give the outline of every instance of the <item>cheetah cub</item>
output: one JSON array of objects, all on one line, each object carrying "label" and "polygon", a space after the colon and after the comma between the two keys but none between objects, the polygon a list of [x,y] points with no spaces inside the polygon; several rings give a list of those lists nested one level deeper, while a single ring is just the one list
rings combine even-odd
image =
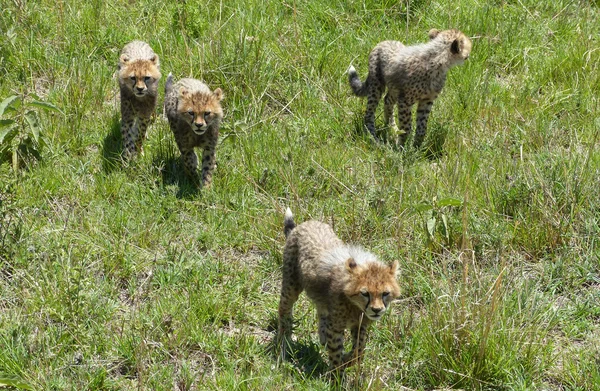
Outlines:
[{"label": "cheetah cub", "polygon": [[[413,145],[418,148],[425,137],[427,122],[433,103],[441,91],[445,83],[447,73],[453,66],[462,64],[470,55],[472,44],[469,38],[461,32],[455,29],[442,31],[433,28],[429,33],[430,42],[408,47],[397,41],[384,41],[375,46],[369,56],[369,70],[366,81],[362,83],[354,67],[348,69],[349,82],[354,94],[361,97],[368,96],[367,105],[364,121],[369,132],[376,138],[375,125],[375,110],[384,91],[387,86],[387,93],[384,99],[384,122],[395,133],[399,133],[398,144],[403,147],[412,127],[411,109],[414,104],[418,103],[416,133]],[[398,118],[401,129],[400,133],[394,120],[394,104],[398,105]]]},{"label": "cheetah cub", "polygon": [[[326,346],[330,362],[330,369],[337,372],[361,360],[365,346],[367,327],[373,322],[381,319],[393,299],[399,295],[399,287],[397,281],[397,262],[387,265],[377,260],[376,256],[358,247],[346,245],[338,238],[329,225],[316,221],[305,222],[296,227],[292,213],[288,207],[284,221],[284,232],[287,238],[283,256],[283,275],[279,309],[279,324],[276,342],[283,358],[286,354],[286,341],[290,340],[292,329],[292,308],[303,289],[316,307],[319,320],[318,334],[321,344]],[[353,346],[351,352],[343,353],[344,333],[346,328],[350,329]]]},{"label": "cheetah cub", "polygon": [[165,88],[165,112],[178,147],[181,153],[185,171],[192,178],[196,179],[198,163],[198,158],[194,150],[195,147],[203,148],[202,161],[202,183],[205,187],[212,183],[212,174],[216,164],[215,154],[223,112],[220,102],[224,99],[222,90],[218,88],[211,92],[208,86],[196,79],[186,78],[180,80],[174,85],[172,75],[169,74]]},{"label": "cheetah cub", "polygon": [[121,128],[123,147],[123,157],[127,159],[142,151],[142,143],[146,136],[147,129],[156,106],[158,81],[162,77],[159,68],[159,59],[149,45],[141,41],[132,41],[123,48],[120,56],[118,68],[119,76],[121,111]]}]

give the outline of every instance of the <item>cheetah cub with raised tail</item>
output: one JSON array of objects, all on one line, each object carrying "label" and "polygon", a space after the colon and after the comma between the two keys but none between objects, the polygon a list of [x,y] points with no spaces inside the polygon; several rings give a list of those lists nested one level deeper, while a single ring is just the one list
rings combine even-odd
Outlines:
[{"label": "cheetah cub with raised tail", "polygon": [[187,174],[195,180],[197,175],[198,158],[194,150],[195,147],[202,148],[202,183],[205,187],[212,183],[212,174],[216,164],[215,156],[220,124],[223,117],[223,111],[220,103],[223,98],[223,92],[219,87],[212,92],[207,85],[196,79],[184,78],[175,83],[170,73],[165,86],[165,112],[182,157],[184,168]]},{"label": "cheetah cub with raised tail", "polygon": [[[387,93],[384,99],[384,122],[395,133],[399,133],[398,144],[403,147],[412,129],[411,107],[418,103],[416,131],[414,146],[419,148],[425,136],[428,118],[434,101],[438,96],[444,86],[447,73],[453,66],[462,64],[470,55],[472,44],[470,39],[463,33],[455,29],[442,31],[433,28],[429,33],[430,42],[408,47],[397,41],[384,41],[375,46],[369,56],[369,71],[366,81],[362,83],[354,67],[348,68],[349,83],[355,95],[368,98],[364,120],[366,128],[377,139],[375,128],[375,111],[382,95],[387,86]],[[398,118],[401,130],[399,132],[394,119],[394,104],[398,105]]]},{"label": "cheetah cub with raised tail", "polygon": [[161,74],[159,70],[159,58],[147,43],[140,41],[132,41],[123,48],[120,55],[118,69],[119,76],[121,111],[121,128],[123,147],[123,157],[127,159],[142,151],[142,144],[157,103],[157,89]]},{"label": "cheetah cub with raised tail", "polygon": [[[341,371],[346,367],[361,360],[365,345],[367,329],[371,323],[382,318],[393,298],[399,296],[399,287],[397,281],[397,262],[387,265],[379,261],[376,256],[358,247],[346,245],[338,238],[329,225],[316,221],[308,221],[296,226],[291,210],[287,208],[284,221],[284,232],[287,238],[283,256],[283,274],[279,310],[279,324],[276,342],[284,359],[292,331],[292,308],[303,289],[316,307],[319,324],[318,330],[320,343],[327,348],[331,371]],[[343,350],[345,329],[350,329],[353,346],[351,351],[344,354]]]}]

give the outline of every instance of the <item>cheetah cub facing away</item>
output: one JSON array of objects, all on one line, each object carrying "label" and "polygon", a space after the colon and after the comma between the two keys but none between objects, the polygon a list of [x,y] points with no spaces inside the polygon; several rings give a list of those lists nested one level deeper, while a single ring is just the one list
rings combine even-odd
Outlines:
[{"label": "cheetah cub facing away", "polygon": [[123,48],[120,56],[118,68],[119,76],[121,111],[121,128],[123,147],[123,158],[129,158],[142,151],[142,143],[146,136],[147,129],[156,106],[158,81],[162,77],[159,68],[159,59],[149,45],[141,41],[132,41]]},{"label": "cheetah cub facing away", "polygon": [[[430,42],[407,47],[397,41],[384,41],[375,46],[369,56],[369,71],[366,81],[362,83],[354,67],[348,69],[349,82],[354,94],[361,97],[368,96],[367,105],[364,121],[369,132],[376,138],[375,125],[375,110],[384,91],[387,86],[387,93],[384,99],[384,122],[395,133],[399,133],[398,144],[403,147],[412,127],[411,109],[414,104],[418,103],[416,133],[413,145],[418,148],[425,137],[427,122],[433,103],[441,91],[445,83],[447,73],[453,66],[462,64],[470,55],[472,44],[469,38],[461,32],[455,29],[442,31],[433,28],[429,33]],[[398,118],[401,129],[400,133],[394,119],[394,104],[398,105]]]},{"label": "cheetah cub facing away", "polygon": [[195,147],[203,148],[202,159],[202,183],[205,187],[212,183],[212,174],[216,164],[215,157],[216,146],[218,140],[220,123],[223,116],[223,111],[220,103],[224,97],[220,87],[211,92],[208,86],[196,79],[186,78],[180,80],[174,85],[172,75],[169,74],[165,88],[165,111],[172,131],[181,154],[185,170],[188,175],[195,179],[197,175],[198,158],[194,150]]},{"label": "cheetah cub facing away", "polygon": [[[398,263],[387,265],[377,260],[376,256],[360,248],[344,244],[335,234],[329,225],[316,221],[305,222],[296,227],[292,213],[288,207],[284,221],[284,232],[287,238],[283,256],[283,275],[279,311],[279,324],[276,342],[281,350],[282,357],[286,356],[286,341],[290,341],[292,330],[292,308],[303,289],[316,307],[319,320],[318,330],[320,343],[327,348],[331,370],[340,371],[360,360],[364,351],[367,329],[370,323],[379,320],[386,311],[392,299],[399,295],[399,287],[396,280]],[[350,329],[353,346],[351,352],[343,353],[344,331]]]}]

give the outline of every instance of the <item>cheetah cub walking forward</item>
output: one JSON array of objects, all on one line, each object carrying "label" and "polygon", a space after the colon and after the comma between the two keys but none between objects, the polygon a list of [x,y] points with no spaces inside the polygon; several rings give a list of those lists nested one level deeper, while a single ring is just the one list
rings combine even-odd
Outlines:
[{"label": "cheetah cub walking forward", "polygon": [[172,75],[169,74],[165,88],[165,111],[178,147],[181,153],[185,171],[190,176],[195,179],[197,174],[198,158],[194,150],[195,147],[203,148],[202,159],[202,184],[206,186],[210,185],[212,181],[212,174],[216,164],[215,155],[220,125],[223,115],[223,111],[220,103],[224,97],[220,87],[211,92],[208,86],[196,79],[186,78],[180,80],[174,85]]},{"label": "cheetah cub walking forward", "polygon": [[159,59],[149,45],[141,41],[132,41],[123,47],[118,64],[120,92],[121,110],[121,129],[123,145],[123,158],[129,158],[142,151],[142,143],[146,136],[147,129],[156,106],[158,81],[162,77],[159,68]]},{"label": "cheetah cub walking forward", "polygon": [[[397,262],[387,265],[377,260],[376,256],[358,247],[345,245],[335,234],[329,225],[316,221],[305,222],[296,227],[291,210],[287,209],[284,221],[284,232],[287,238],[283,256],[283,275],[279,311],[279,323],[277,339],[282,356],[286,355],[286,341],[290,340],[292,329],[292,308],[303,289],[316,307],[319,320],[319,335],[320,343],[326,346],[330,362],[330,370],[340,371],[360,360],[363,354],[368,326],[382,317],[393,298],[399,296],[399,287],[396,280],[397,272]],[[343,354],[344,332],[347,327],[351,332],[353,346],[351,352]]]},{"label": "cheetah cub walking forward", "polygon": [[447,73],[451,67],[462,64],[470,55],[472,44],[469,38],[461,32],[455,29],[442,31],[433,28],[429,33],[430,42],[407,47],[397,41],[384,41],[375,46],[369,56],[369,71],[366,81],[362,84],[354,67],[348,69],[349,82],[355,96],[368,96],[365,118],[365,125],[370,133],[376,138],[375,127],[375,111],[382,95],[387,86],[387,93],[384,99],[384,119],[386,124],[393,132],[398,133],[393,114],[394,104],[398,105],[398,118],[401,129],[398,144],[403,146],[412,128],[411,109],[414,104],[418,103],[416,134],[414,140],[414,146],[419,148],[425,136],[428,118],[434,101],[438,96],[444,86]]}]

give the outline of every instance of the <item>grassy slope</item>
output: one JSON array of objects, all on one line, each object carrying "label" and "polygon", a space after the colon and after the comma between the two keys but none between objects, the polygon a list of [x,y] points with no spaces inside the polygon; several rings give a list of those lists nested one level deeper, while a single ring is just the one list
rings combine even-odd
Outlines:
[{"label": "grassy slope", "polygon": [[[362,245],[401,264],[403,294],[390,315],[373,328],[364,365],[348,371],[347,389],[453,388],[600,390],[600,271],[598,179],[600,175],[598,89],[600,82],[597,4],[582,1],[457,1],[431,5],[414,0],[407,7],[394,1],[333,2],[215,1],[187,5],[162,2],[43,1],[6,2],[0,15],[0,29],[6,38],[0,42],[0,97],[33,92],[62,108],[66,116],[45,116],[46,147],[41,161],[32,161],[16,176],[7,160],[0,163],[0,373],[14,375],[38,389],[124,390],[129,389],[327,389],[322,350],[317,344],[314,312],[305,298],[296,305],[298,353],[292,362],[278,366],[268,347],[276,320],[281,258],[283,209],[289,204],[300,222],[311,217],[332,223],[342,239]],[[120,48],[131,39],[146,39],[160,56],[163,75],[194,76],[225,90],[225,116],[214,187],[197,193],[179,173],[178,155],[166,123],[159,118],[151,128],[144,156],[124,168],[116,159],[120,146],[117,84],[113,75]],[[368,51],[381,39],[399,39],[406,43],[422,42],[431,28],[457,27],[473,37],[473,53],[467,64],[451,71],[444,91],[433,109],[427,142],[431,157],[412,151],[402,153],[374,144],[360,132],[364,101],[351,96],[344,72],[351,62],[365,78]],[[443,206],[449,198],[461,200],[461,206]]]}]

